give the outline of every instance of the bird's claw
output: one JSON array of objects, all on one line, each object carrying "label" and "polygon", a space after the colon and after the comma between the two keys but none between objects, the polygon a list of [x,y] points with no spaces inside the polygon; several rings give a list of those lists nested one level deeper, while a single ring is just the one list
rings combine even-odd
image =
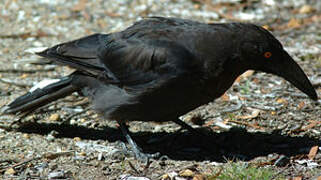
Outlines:
[{"label": "bird's claw", "polygon": [[150,159],[155,159],[159,158],[161,154],[159,152],[153,153],[144,153],[140,151],[136,152],[134,152],[135,156],[136,159],[143,162],[148,163]]}]

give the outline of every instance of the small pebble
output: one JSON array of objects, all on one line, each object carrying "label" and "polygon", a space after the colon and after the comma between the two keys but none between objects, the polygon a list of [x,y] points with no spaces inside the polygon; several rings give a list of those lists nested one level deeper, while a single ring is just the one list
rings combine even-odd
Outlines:
[{"label": "small pebble", "polygon": [[59,121],[60,119],[60,115],[56,113],[57,114],[52,114],[49,118],[50,121]]},{"label": "small pebble", "polygon": [[103,158],[103,153],[100,152],[98,155],[97,159],[99,160],[97,161],[101,161]]},{"label": "small pebble", "polygon": [[72,119],[71,121],[70,119],[70,124],[73,125],[74,125],[78,122],[76,120]]},{"label": "small pebble", "polygon": [[53,135],[49,134],[46,138],[47,140],[52,142],[53,140],[54,142],[55,137]]},{"label": "small pebble", "polygon": [[56,172],[52,172],[48,174],[48,178],[49,180],[58,179],[63,179],[65,175],[66,174],[62,171],[54,171]]},{"label": "small pebble", "polygon": [[119,179],[124,180],[151,180],[149,178],[143,177],[136,177],[128,175],[121,175],[119,178]]}]

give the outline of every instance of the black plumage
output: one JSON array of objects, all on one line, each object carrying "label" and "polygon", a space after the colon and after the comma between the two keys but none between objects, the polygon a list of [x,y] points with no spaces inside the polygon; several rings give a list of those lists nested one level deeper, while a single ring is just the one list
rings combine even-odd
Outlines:
[{"label": "black plumage", "polygon": [[[179,121],[178,117],[221,96],[233,83],[238,76],[247,70],[252,69],[275,74],[284,78],[313,99],[317,100],[317,95],[308,79],[302,70],[288,54],[277,39],[268,31],[254,24],[238,23],[207,24],[189,20],[173,18],[152,17],[141,20],[123,31],[107,34],[96,34],[76,40],[60,44],[37,54],[49,59],[58,64],[67,65],[75,69],[75,72],[59,81],[25,94],[4,108],[4,113],[13,113],[32,110],[59,98],[80,90],[81,94],[91,97],[95,109],[107,119],[116,120],[120,125],[128,141],[131,140],[124,125],[124,121],[173,121],[184,126],[183,122]],[[140,157],[142,155],[136,147],[136,156]],[[132,146],[136,146],[133,141]]]}]

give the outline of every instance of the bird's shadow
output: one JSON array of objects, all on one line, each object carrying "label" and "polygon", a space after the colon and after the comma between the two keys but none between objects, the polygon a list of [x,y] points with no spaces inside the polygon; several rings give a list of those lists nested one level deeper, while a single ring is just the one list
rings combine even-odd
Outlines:
[{"label": "bird's shadow", "polygon": [[[264,133],[258,132],[252,133],[240,128],[233,128],[227,132],[217,133],[214,131],[201,128],[202,132],[207,135],[197,135],[184,131],[180,131],[172,133],[162,132],[152,133],[154,132],[141,132],[133,133],[132,136],[139,145],[145,152],[152,153],[159,152],[163,155],[165,155],[174,160],[188,160],[201,161],[206,160],[223,162],[227,159],[239,159],[247,161],[257,157],[264,156],[273,153],[282,154],[288,156],[292,156],[302,154],[306,154],[312,146],[321,145],[321,141],[317,139],[308,137],[293,137],[286,135],[282,135],[278,132],[268,133]],[[80,137],[81,139],[96,140],[107,140],[113,142],[120,140],[126,142],[119,129],[108,127],[101,129],[88,128],[83,126],[64,124],[40,123],[33,122],[31,123],[22,123],[15,131],[26,133],[33,133],[45,135],[53,131],[58,132],[56,138],[69,138]]]}]

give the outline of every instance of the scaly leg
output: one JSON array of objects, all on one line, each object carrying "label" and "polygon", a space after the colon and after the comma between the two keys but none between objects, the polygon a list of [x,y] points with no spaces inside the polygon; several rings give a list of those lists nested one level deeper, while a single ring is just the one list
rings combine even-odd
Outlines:
[{"label": "scaly leg", "polygon": [[131,137],[129,134],[129,132],[128,128],[125,123],[121,121],[117,121],[119,125],[123,135],[124,135],[127,141],[130,145],[131,146],[136,158],[136,159],[140,160],[144,162],[148,162],[150,158],[156,158],[160,156],[160,153],[151,154],[145,153],[142,152],[142,150],[135,142]]},{"label": "scaly leg", "polygon": [[182,127],[186,129],[192,133],[196,135],[200,135],[204,136],[204,134],[198,131],[183,121],[179,119],[173,119],[175,120],[171,120]]}]

